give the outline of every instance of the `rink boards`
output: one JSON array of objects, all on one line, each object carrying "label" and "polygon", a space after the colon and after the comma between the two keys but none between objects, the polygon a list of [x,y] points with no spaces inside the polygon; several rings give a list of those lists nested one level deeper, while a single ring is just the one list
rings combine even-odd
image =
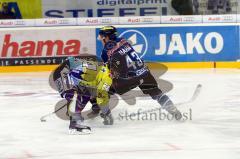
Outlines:
[{"label": "rink boards", "polygon": [[[119,36],[123,37],[130,41],[139,56],[145,60],[151,68],[158,68],[158,64],[162,63],[166,65],[170,68],[240,68],[239,60],[240,56],[239,23],[224,23],[226,24],[215,23],[211,24],[162,24],[140,25],[117,25]],[[97,40],[98,31],[100,26],[63,26],[59,27],[44,27],[0,28],[0,72],[44,71],[49,71],[53,69],[68,56],[76,56],[85,54],[96,55],[100,57],[102,46],[101,42]]]}]

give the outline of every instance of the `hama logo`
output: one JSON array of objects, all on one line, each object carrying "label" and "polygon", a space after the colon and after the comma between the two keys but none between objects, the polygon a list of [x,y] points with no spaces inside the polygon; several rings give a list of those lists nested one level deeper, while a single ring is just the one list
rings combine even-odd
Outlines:
[{"label": "hama logo", "polygon": [[0,51],[0,57],[38,57],[63,56],[78,55],[80,51],[81,46],[81,42],[77,39],[62,40],[58,39],[54,40],[38,40],[40,41],[26,39],[25,41],[19,40],[14,36],[10,34],[6,34],[3,40],[3,44]]},{"label": "hama logo", "polygon": [[120,34],[120,37],[124,37],[125,38],[130,42],[134,49],[139,55],[142,58],[146,53],[148,49],[148,42],[145,35],[141,32],[137,30],[127,30]]}]

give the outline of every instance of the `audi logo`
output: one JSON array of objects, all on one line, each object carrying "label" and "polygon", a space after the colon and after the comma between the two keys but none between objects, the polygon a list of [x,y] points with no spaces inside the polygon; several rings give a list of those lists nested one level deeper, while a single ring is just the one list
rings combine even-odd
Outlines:
[{"label": "audi logo", "polygon": [[21,20],[19,21],[15,21],[15,25],[17,25],[22,26],[26,24],[26,22]]},{"label": "audi logo", "polygon": [[61,24],[68,24],[70,22],[66,19],[61,19],[63,20],[58,20],[58,23]]},{"label": "audi logo", "polygon": [[107,24],[111,23],[111,19],[106,19],[108,18],[104,19],[101,19],[101,23],[107,23]]}]

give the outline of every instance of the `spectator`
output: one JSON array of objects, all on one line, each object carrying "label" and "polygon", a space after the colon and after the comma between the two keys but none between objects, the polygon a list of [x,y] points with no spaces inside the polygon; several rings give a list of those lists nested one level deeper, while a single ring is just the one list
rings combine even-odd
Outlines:
[{"label": "spectator", "polygon": [[230,2],[230,0],[208,0],[208,10],[211,10],[212,14],[219,14],[219,11],[222,10],[223,10],[224,15],[225,14],[231,12],[232,10]]},{"label": "spectator", "polygon": [[193,13],[193,9],[192,0],[172,0],[171,3],[172,7],[177,11],[179,15],[192,15]]},{"label": "spectator", "polygon": [[16,19],[16,17],[15,13],[10,10],[8,4],[9,3],[4,2],[3,4],[2,2],[2,7],[1,5],[2,9],[0,13],[0,19]]},{"label": "spectator", "polygon": [[193,11],[194,9],[193,13],[196,15],[200,14],[199,13],[199,1],[197,0],[193,0]]}]

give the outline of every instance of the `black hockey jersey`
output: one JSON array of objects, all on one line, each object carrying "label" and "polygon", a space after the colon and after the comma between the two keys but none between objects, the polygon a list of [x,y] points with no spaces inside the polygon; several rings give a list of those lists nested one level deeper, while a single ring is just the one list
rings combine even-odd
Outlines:
[{"label": "black hockey jersey", "polygon": [[139,76],[143,74],[148,70],[143,61],[135,51],[129,42],[124,39],[120,38],[122,39],[118,39],[115,41],[110,41],[106,43],[104,49],[102,53],[102,57],[105,62],[107,61],[110,67],[111,72],[115,78],[128,78],[135,77]]}]

